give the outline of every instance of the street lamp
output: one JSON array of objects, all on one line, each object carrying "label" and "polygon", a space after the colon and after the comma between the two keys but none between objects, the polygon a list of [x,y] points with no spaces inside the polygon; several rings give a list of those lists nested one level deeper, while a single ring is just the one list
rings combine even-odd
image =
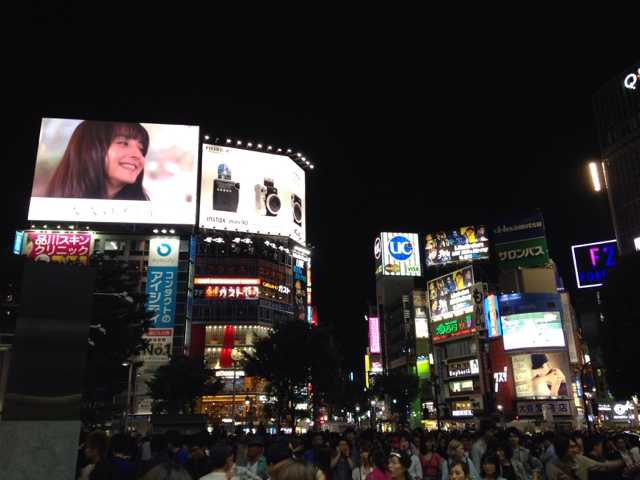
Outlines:
[{"label": "street lamp", "polygon": [[591,364],[591,359],[589,361],[583,364],[580,371],[580,381],[582,384],[582,395],[584,411],[584,415],[586,420],[588,433],[592,434],[592,428],[591,423],[589,417],[589,408],[587,395],[586,390],[586,384],[584,376],[586,367]]},{"label": "street lamp", "polygon": [[129,416],[131,415],[132,399],[133,370],[135,363],[132,358],[130,361],[121,363],[124,366],[128,366],[128,379],[126,408],[123,412],[123,420],[121,429],[126,433],[128,429],[129,421]]},{"label": "street lamp", "polygon": [[355,408],[358,424],[358,429],[360,429],[360,404],[358,403],[355,404]]},{"label": "street lamp", "polygon": [[370,403],[371,408],[370,413],[370,426],[375,432],[376,428],[376,402],[373,398]]},{"label": "street lamp", "polygon": [[241,351],[235,348],[231,350],[230,355],[233,365],[233,374],[232,407],[232,434],[235,427],[235,417],[236,411],[235,407],[236,387],[236,375],[237,363],[243,356]]},{"label": "street lamp", "polygon": [[245,405],[246,419],[246,423],[247,429],[250,429],[251,409],[251,398],[247,395],[245,398]]}]

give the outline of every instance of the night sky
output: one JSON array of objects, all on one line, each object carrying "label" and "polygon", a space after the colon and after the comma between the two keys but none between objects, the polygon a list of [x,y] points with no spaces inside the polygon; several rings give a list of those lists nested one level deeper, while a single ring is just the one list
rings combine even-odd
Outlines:
[{"label": "night sky", "polygon": [[517,6],[512,2],[456,2],[456,7],[415,2],[404,6],[393,3],[335,5],[279,2],[277,9],[268,2],[190,7],[182,4],[135,6],[104,2],[104,7],[85,6],[65,12],[62,7],[7,7],[3,16],[2,94],[5,165],[1,190],[3,209],[1,245],[10,246],[14,229],[25,227],[41,117],[58,117],[200,125],[203,134],[301,150],[317,167],[307,175],[306,213],[308,242],[313,248],[313,287],[320,322],[333,322],[352,369],[361,367],[365,347],[367,302],[375,300],[373,241],[379,231],[423,232],[469,224],[491,224],[494,217],[540,207],[546,223],[549,250],[572,297],[577,296],[569,246],[614,238],[606,196],[591,194],[585,164],[600,155],[590,98],[610,80],[638,60],[640,5],[636,2],[569,7],[546,1]]}]

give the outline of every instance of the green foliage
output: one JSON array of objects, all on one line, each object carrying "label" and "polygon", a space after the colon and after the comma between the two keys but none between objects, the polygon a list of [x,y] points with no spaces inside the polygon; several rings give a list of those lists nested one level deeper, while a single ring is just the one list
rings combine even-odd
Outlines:
[{"label": "green foliage", "polygon": [[638,300],[640,289],[640,251],[621,256],[618,260],[617,264],[608,271],[601,288],[601,311],[604,318],[600,325],[603,357],[609,389],[615,398],[621,400],[630,399],[632,395],[637,394],[640,383],[640,363],[633,357],[638,348],[638,340],[640,336],[640,304]]},{"label": "green foliage", "polygon": [[241,363],[246,375],[259,377],[266,381],[265,392],[270,398],[271,408],[275,415],[278,430],[283,420],[288,419],[290,426],[294,426],[302,414],[295,409],[296,403],[309,400],[300,396],[301,392],[306,392],[308,384],[312,386],[311,393],[312,403],[316,405],[321,404],[323,395],[334,390],[341,375],[340,369],[341,359],[338,345],[333,337],[330,327],[316,326],[298,320],[276,323],[269,335],[254,342],[254,352],[246,354]]},{"label": "green foliage", "polygon": [[[149,344],[143,336],[151,324],[150,314],[145,311],[146,294],[135,293],[139,283],[131,275],[126,262],[108,258],[102,254],[93,254],[89,260],[89,265],[96,268],[96,281],[92,312],[91,323],[95,328],[90,328],[89,336],[90,344],[88,351],[83,393],[81,418],[84,426],[91,429],[103,428],[114,414],[126,410],[126,401],[121,405],[111,406],[112,399],[128,387],[128,368],[122,364],[130,361]],[[124,296],[112,295],[124,293],[133,301],[128,301]]]},{"label": "green foliage", "polygon": [[168,363],[159,367],[151,380],[147,381],[150,396],[154,401],[152,408],[152,414],[187,414],[198,413],[197,408],[198,398],[207,395],[214,396],[223,388],[224,383],[217,379],[213,382],[209,382],[215,371],[206,366],[204,358],[200,356],[173,355]]},{"label": "green foliage", "polygon": [[419,380],[417,376],[402,369],[396,369],[384,374],[380,374],[375,376],[371,386],[371,392],[378,397],[382,397],[387,395],[392,399],[391,406],[392,413],[399,413],[402,417],[406,416],[406,409],[418,396],[420,392]]}]

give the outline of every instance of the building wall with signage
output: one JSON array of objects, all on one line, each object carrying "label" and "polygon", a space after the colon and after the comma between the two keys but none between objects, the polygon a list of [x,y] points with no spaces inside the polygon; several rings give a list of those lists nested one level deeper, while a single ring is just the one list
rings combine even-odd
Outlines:
[{"label": "building wall with signage", "polygon": [[606,184],[615,232],[621,255],[637,250],[636,239],[640,238],[640,174],[637,167],[640,161],[640,61],[623,70],[593,96],[592,100],[602,160],[605,164]]}]

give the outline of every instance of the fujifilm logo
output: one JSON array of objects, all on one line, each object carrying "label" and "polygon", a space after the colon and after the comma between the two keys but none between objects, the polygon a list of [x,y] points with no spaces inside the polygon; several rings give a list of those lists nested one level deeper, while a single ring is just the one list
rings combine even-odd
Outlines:
[{"label": "fujifilm logo", "polygon": [[542,221],[532,222],[517,225],[509,226],[505,225],[499,226],[493,230],[493,233],[496,234],[514,232],[531,229],[540,228],[544,227]]}]

